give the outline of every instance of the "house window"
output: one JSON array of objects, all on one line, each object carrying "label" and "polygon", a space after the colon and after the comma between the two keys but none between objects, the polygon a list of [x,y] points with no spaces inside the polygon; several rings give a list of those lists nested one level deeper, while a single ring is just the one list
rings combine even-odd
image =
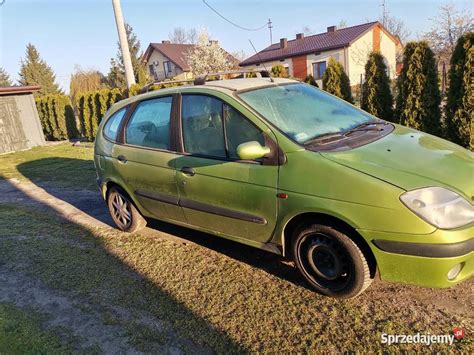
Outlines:
[{"label": "house window", "polygon": [[320,61],[322,62],[313,63],[313,77],[318,80],[322,78],[326,70],[326,61]]},{"label": "house window", "polygon": [[149,71],[151,76],[155,77],[155,71],[154,66],[155,65],[151,64],[149,66]]},{"label": "house window", "polygon": [[163,62],[163,63],[165,74],[165,76],[168,77],[173,75],[173,65],[171,61],[167,61]]}]

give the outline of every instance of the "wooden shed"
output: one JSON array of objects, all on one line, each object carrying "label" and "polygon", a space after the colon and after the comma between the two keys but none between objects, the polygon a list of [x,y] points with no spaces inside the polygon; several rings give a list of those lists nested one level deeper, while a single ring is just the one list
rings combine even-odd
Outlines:
[{"label": "wooden shed", "polygon": [[0,87],[0,154],[27,149],[46,144],[38,114],[33,94],[41,88],[37,86],[13,86],[9,87]]}]

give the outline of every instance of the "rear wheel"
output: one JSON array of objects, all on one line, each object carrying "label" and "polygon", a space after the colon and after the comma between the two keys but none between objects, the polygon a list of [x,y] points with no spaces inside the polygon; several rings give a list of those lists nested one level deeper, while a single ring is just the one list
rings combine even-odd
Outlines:
[{"label": "rear wheel", "polygon": [[117,227],[123,231],[132,233],[138,231],[146,226],[146,220],[144,219],[131,201],[127,194],[121,189],[117,187],[112,187],[108,194],[107,201],[109,212]]},{"label": "rear wheel", "polygon": [[371,284],[372,279],[367,259],[360,248],[345,234],[330,226],[316,224],[296,230],[293,240],[293,254],[297,267],[306,280],[318,293],[337,298],[352,298],[363,292]]}]

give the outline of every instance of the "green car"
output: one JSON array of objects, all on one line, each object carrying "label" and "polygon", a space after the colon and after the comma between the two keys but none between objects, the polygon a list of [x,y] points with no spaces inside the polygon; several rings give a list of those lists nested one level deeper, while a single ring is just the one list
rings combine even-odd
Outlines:
[{"label": "green car", "polygon": [[146,218],[157,219],[209,233],[291,258],[307,282],[318,292],[328,296],[345,298],[354,297],[365,290],[378,273],[381,279],[430,287],[449,287],[468,279],[474,274],[474,155],[464,148],[428,134],[384,121],[312,86],[293,80],[258,77],[215,81],[158,90],[123,100],[112,107],[98,128],[94,157],[101,193],[118,228],[127,232],[135,232],[146,225]]}]

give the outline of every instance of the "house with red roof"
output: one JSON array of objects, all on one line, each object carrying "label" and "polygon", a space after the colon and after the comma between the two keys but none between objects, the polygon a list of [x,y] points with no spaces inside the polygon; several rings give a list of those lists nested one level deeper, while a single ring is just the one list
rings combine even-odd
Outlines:
[{"label": "house with red roof", "polygon": [[269,71],[273,65],[282,64],[287,70],[290,76],[303,79],[311,73],[321,87],[322,77],[326,69],[328,60],[332,57],[341,63],[350,79],[351,85],[360,84],[363,80],[365,66],[368,55],[371,51],[380,51],[386,60],[389,77],[393,80],[397,75],[397,66],[396,57],[397,47],[401,46],[400,40],[392,34],[377,21],[339,29],[335,26],[328,27],[326,32],[308,36],[301,33],[297,34],[295,39],[291,40],[284,38],[241,62],[240,66],[249,69],[262,69],[265,65]]},{"label": "house with red roof", "polygon": [[[196,46],[193,44],[180,44],[172,43],[168,40],[164,40],[160,43],[150,43],[147,49],[143,55],[142,60],[146,65],[148,74],[156,82],[162,81],[168,79],[180,80],[191,79],[194,77],[190,67],[186,59],[188,53]],[[231,55],[227,53],[229,60],[238,66],[238,61]]]}]

